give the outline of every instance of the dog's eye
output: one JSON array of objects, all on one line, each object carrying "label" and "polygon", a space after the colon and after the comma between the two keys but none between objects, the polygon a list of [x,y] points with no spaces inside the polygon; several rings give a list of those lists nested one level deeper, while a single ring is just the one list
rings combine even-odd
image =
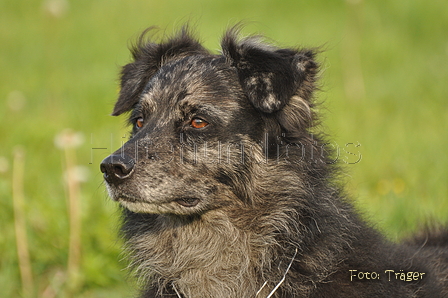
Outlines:
[{"label": "dog's eye", "polygon": [[140,118],[137,119],[135,125],[138,130],[140,128],[143,127],[144,123],[144,119],[140,117]]},{"label": "dog's eye", "polygon": [[198,118],[193,118],[190,123],[191,127],[195,128],[197,129],[206,127],[209,123],[202,119]]}]

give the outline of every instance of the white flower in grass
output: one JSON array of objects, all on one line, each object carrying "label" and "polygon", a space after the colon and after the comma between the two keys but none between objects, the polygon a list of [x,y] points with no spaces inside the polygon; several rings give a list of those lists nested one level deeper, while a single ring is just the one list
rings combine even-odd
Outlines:
[{"label": "white flower in grass", "polygon": [[70,171],[70,176],[67,170],[64,174],[64,178],[68,181],[69,177],[79,183],[84,183],[88,181],[90,174],[90,172],[88,168],[84,166],[74,166]]},{"label": "white flower in grass", "polygon": [[80,132],[76,132],[71,129],[64,129],[63,131],[56,135],[55,139],[54,140],[55,146],[60,149],[74,148],[78,147],[84,143],[84,135]]},{"label": "white flower in grass", "polygon": [[45,0],[42,5],[44,11],[50,15],[57,18],[61,18],[65,16],[67,13],[69,9],[69,2],[66,0]]}]

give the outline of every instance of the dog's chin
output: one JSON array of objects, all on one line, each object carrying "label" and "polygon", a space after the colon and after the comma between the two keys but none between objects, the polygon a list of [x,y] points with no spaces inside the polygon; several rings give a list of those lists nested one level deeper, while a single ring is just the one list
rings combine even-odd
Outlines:
[{"label": "dog's chin", "polygon": [[125,200],[119,199],[118,198],[119,203],[124,207],[129,210],[136,213],[141,213],[160,214],[164,213],[168,210],[165,210],[165,212],[163,212],[163,205],[159,205],[143,202],[139,202],[133,201],[133,202]]},{"label": "dog's chin", "polygon": [[158,203],[154,203],[142,201],[131,200],[127,199],[119,198],[117,201],[124,207],[132,212],[136,213],[159,214],[173,214],[186,215],[190,214],[195,213],[201,208],[197,206],[201,200],[192,198],[184,198],[178,199],[168,202]]}]

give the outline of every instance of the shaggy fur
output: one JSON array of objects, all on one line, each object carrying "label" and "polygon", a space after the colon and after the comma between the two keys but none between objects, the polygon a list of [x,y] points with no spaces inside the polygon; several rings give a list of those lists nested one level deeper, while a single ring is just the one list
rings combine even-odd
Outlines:
[{"label": "shaggy fur", "polygon": [[364,222],[346,200],[338,180],[333,153],[316,131],[317,117],[313,98],[318,70],[314,49],[282,49],[263,43],[256,37],[239,39],[237,29],[230,29],[222,39],[222,54],[212,55],[184,28],[175,36],[158,44],[148,40],[146,32],[132,49],[133,61],[122,68],[121,91],[112,115],[130,112],[129,122],[133,127],[132,137],[123,147],[102,162],[101,167],[110,196],[123,206],[123,234],[133,268],[142,286],[140,297],[233,298],[264,297],[448,297],[448,233],[442,231],[433,236],[429,234],[400,245],[392,244]]}]

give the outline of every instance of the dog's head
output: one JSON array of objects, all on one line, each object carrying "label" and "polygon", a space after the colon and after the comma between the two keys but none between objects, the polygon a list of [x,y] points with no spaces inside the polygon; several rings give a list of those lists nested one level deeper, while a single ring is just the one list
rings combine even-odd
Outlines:
[{"label": "dog's head", "polygon": [[289,136],[298,137],[306,134],[313,121],[311,98],[314,89],[317,66],[314,60],[314,52],[310,50],[279,49],[261,42],[256,38],[239,39],[236,29],[228,30],[222,41],[222,55],[215,55],[210,53],[184,28],[179,34],[163,43],[148,42],[143,35],[132,51],[134,61],[122,68],[120,95],[113,111],[114,116],[130,112],[129,122],[132,126],[132,136],[124,146],[102,161],[101,168],[111,197],[133,212],[187,215],[200,213],[234,203],[236,197],[240,201],[250,200],[252,182],[260,165],[280,160],[277,152],[279,143]]}]

